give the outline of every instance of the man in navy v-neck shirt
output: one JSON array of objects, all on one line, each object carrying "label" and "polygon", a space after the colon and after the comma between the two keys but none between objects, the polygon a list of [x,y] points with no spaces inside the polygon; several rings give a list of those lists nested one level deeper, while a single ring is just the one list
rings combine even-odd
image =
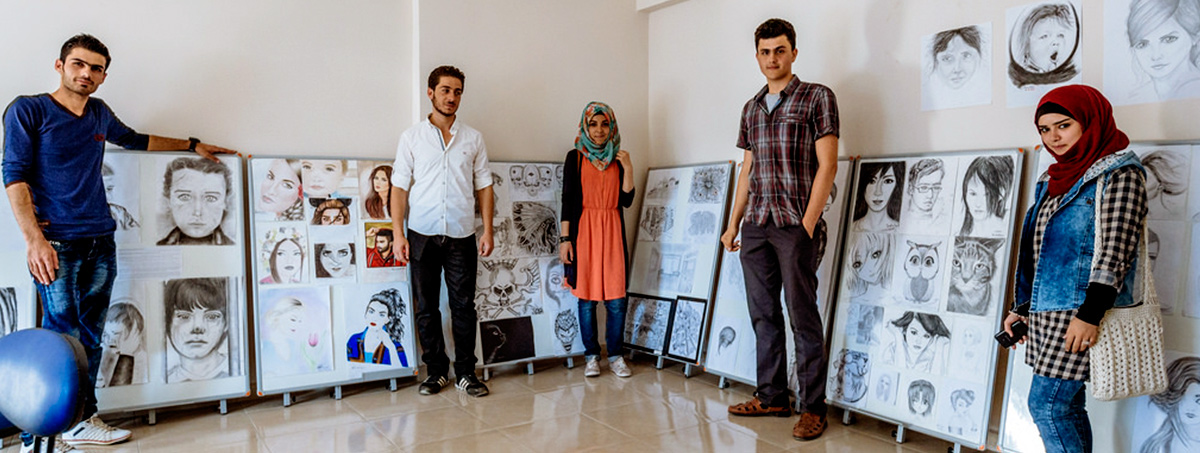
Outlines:
[{"label": "man in navy v-neck shirt", "polygon": [[[130,431],[108,426],[96,416],[95,382],[101,355],[101,337],[116,271],[114,233],[116,225],[108,206],[101,172],[105,141],[133,150],[192,150],[205,159],[217,160],[214,154],[236,152],[201,142],[194,138],[184,140],[140,134],[123,124],[102,100],[90,97],[105,80],[111,59],[105,45],[91,35],[76,35],[64,43],[54,69],[61,75],[61,86],[53,93],[17,97],[3,114],[4,136],[2,172],[6,191],[19,227],[26,242],[28,265],[44,308],[41,327],[80,339],[88,357],[90,381],[84,382],[84,420],[60,437],[66,444],[57,446],[55,451],[75,451],[72,445],[85,444],[109,445],[129,439]],[[22,452],[32,451],[32,437],[24,433]]]}]

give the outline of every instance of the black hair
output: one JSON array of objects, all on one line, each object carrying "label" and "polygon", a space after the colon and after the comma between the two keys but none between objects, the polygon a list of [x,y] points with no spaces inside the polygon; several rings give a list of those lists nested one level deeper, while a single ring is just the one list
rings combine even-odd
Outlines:
[{"label": "black hair", "polygon": [[869,209],[865,200],[866,187],[878,176],[883,176],[890,167],[896,179],[896,184],[887,202],[886,213],[890,219],[898,221],[901,213],[902,196],[905,179],[905,161],[896,161],[892,162],[878,162],[862,163],[857,186],[857,196],[852,220],[858,220],[865,217]]},{"label": "black hair", "polygon": [[932,335],[950,338],[950,332],[939,316],[933,314],[923,313],[919,313],[911,311],[906,311],[901,317],[890,322],[895,326],[905,329],[915,320],[920,323],[925,330]]},{"label": "black hair", "polygon": [[376,238],[381,237],[386,237],[390,240],[394,240],[394,235],[393,230],[387,228],[383,228],[379,230],[375,233]]},{"label": "black hair", "polygon": [[436,67],[429,75],[427,83],[429,89],[435,89],[440,81],[441,77],[452,77],[457,79],[465,86],[465,75],[461,70],[453,66],[447,65]]},{"label": "black hair", "polygon": [[167,331],[170,332],[173,325],[174,312],[178,310],[188,311],[199,308],[208,311],[212,310],[219,311],[224,318],[228,318],[228,306],[226,296],[227,280],[222,278],[190,278],[167,280],[164,292],[165,315]]},{"label": "black hair", "polygon": [[[967,188],[971,178],[978,178],[984,186],[987,200],[987,211],[998,217],[1005,217],[1007,210],[1007,198],[1010,194],[1014,170],[1014,164],[1011,156],[985,156],[974,159],[968,167],[962,179],[962,198],[964,206],[966,205]],[[964,236],[970,235],[974,226],[974,220],[969,209],[964,209],[964,219],[960,234]]]},{"label": "black hair", "polygon": [[934,37],[932,51],[932,55],[934,57],[934,64],[936,65],[936,58],[937,54],[946,50],[949,44],[955,37],[959,37],[968,45],[973,48],[978,52],[982,54],[982,36],[978,28],[974,26],[969,26],[938,32]]},{"label": "black hair", "polygon": [[97,38],[89,34],[80,33],[67,40],[61,47],[59,60],[65,62],[71,51],[76,48],[80,48],[97,53],[105,58],[105,71],[111,64],[111,58],[108,48]]},{"label": "black hair", "polygon": [[759,25],[755,31],[755,45],[756,49],[761,40],[775,38],[779,36],[785,36],[793,49],[796,49],[796,36],[794,28],[791,23],[785,20],[777,18],[771,18]]},{"label": "black hair", "polygon": [[179,170],[188,169],[207,174],[218,174],[222,176],[225,183],[225,191],[227,196],[232,192],[231,171],[224,163],[216,162],[202,158],[194,158],[180,157],[170,162],[167,167],[164,173],[163,190],[163,196],[170,200],[170,195],[174,172]]}]

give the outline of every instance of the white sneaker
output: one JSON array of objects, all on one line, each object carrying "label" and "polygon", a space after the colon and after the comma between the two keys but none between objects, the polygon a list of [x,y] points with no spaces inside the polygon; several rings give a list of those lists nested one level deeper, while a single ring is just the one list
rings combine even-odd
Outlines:
[{"label": "white sneaker", "polygon": [[632,373],[630,369],[627,365],[622,357],[618,356],[615,360],[610,361],[610,368],[616,376],[624,378],[630,377]]},{"label": "white sneaker", "polygon": [[[73,446],[65,442],[60,438],[56,438],[53,453],[82,453],[82,450],[74,448]],[[34,448],[33,444],[25,445],[23,443],[20,453],[32,453]],[[43,440],[42,447],[40,453],[47,453],[49,449],[47,447],[49,443],[44,438]]]},{"label": "white sneaker", "polygon": [[592,358],[587,358],[585,370],[585,377],[595,377],[600,375],[600,366],[598,357],[590,357]]},{"label": "white sneaker", "polygon": [[93,415],[92,417],[79,423],[69,430],[61,434],[61,439],[67,443],[74,445],[86,444],[97,445],[109,445],[125,441],[131,437],[131,432],[128,430],[112,427],[103,422],[98,416]]}]

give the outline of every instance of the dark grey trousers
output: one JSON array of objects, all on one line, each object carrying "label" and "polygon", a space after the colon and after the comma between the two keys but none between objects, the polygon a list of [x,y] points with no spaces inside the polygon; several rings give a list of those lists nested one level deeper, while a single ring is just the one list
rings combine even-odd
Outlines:
[{"label": "dark grey trousers", "polygon": [[408,233],[410,248],[412,285],[416,303],[416,329],[423,350],[422,359],[430,376],[447,376],[450,364],[446,351],[440,308],[440,293],[443,270],[445,275],[451,319],[455,360],[455,376],[473,374],[477,360],[475,353],[477,322],[477,312],[474,300],[478,262],[477,247],[474,235],[464,238],[452,238],[445,236],[425,236],[410,229]]},{"label": "dark grey trousers", "polygon": [[797,401],[800,411],[822,415],[826,413],[825,395],[827,364],[821,319],[816,299],[817,281],[813,240],[802,226],[779,227],[768,221],[766,225],[760,226],[747,222],[742,227],[742,246],[740,257],[744,271],[750,316],[757,339],[757,396],[763,404],[771,406],[788,406],[789,400],[786,348],[786,331],[780,295],[782,289],[794,335],[799,383]]}]

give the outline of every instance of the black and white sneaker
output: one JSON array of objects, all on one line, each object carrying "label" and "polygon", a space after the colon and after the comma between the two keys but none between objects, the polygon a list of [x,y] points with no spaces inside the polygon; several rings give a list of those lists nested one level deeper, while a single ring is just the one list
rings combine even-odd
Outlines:
[{"label": "black and white sneaker", "polygon": [[477,378],[473,373],[457,377],[456,388],[460,391],[462,391],[473,397],[482,397],[487,395],[490,393],[488,387],[477,379]]},{"label": "black and white sneaker", "polygon": [[419,386],[419,393],[422,395],[433,395],[438,393],[442,389],[450,384],[450,381],[447,376],[443,375],[439,376],[430,376],[423,382]]}]

